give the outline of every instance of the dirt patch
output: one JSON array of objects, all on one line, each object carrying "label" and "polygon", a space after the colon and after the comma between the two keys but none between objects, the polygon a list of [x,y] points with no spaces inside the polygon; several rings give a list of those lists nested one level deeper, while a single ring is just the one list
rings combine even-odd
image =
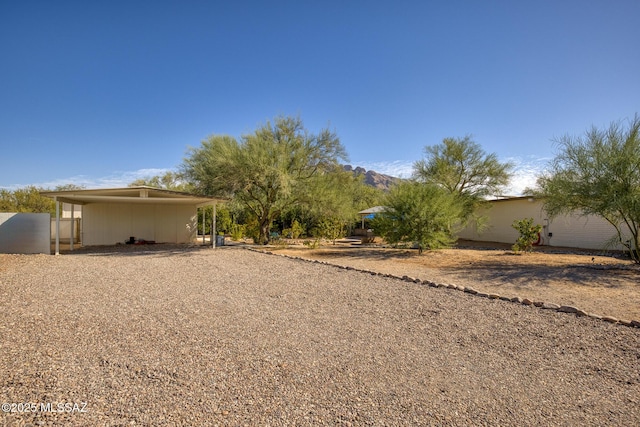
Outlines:
[{"label": "dirt patch", "polygon": [[460,242],[456,248],[426,252],[420,255],[414,250],[393,249],[378,247],[362,247],[346,245],[325,246],[317,249],[309,249],[302,247],[276,248],[275,252],[385,273],[415,277],[419,279],[473,287],[481,292],[492,293],[510,297],[518,296],[534,300],[574,306],[589,312],[629,320],[640,320],[640,267],[619,255],[606,255],[596,252],[551,248],[538,248],[535,252],[526,254],[514,254],[507,245]]}]

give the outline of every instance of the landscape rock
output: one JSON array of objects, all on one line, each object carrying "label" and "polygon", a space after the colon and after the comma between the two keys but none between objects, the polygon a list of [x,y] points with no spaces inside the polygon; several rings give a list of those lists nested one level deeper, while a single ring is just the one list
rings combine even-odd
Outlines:
[{"label": "landscape rock", "polygon": [[560,308],[560,305],[554,303],[546,302],[540,307],[544,309],[557,310]]},{"label": "landscape rock", "polygon": [[558,309],[559,312],[572,313],[577,313],[578,311],[578,309],[576,307],[563,305],[564,306],[560,306]]}]

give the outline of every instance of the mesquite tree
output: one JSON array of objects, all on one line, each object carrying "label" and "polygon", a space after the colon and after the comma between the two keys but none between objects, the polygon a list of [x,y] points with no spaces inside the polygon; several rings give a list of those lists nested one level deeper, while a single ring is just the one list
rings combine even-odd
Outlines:
[{"label": "mesquite tree", "polygon": [[273,124],[268,122],[253,133],[243,136],[239,141],[229,136],[214,135],[202,142],[201,147],[190,149],[183,166],[183,173],[192,182],[199,193],[209,195],[223,195],[232,197],[249,211],[258,227],[257,243],[264,244],[269,242],[271,224],[283,211],[306,197],[305,187],[318,176],[337,167],[339,160],[346,160],[346,152],[335,133],[325,129],[316,135],[307,132],[300,118],[277,117]]},{"label": "mesquite tree", "polygon": [[593,127],[580,137],[565,136],[556,141],[561,150],[550,165],[549,172],[537,179],[537,189],[529,192],[543,199],[545,210],[551,215],[577,212],[583,215],[598,215],[610,223],[615,230],[614,241],[627,248],[632,258],[636,263],[640,263],[640,119],[637,114],[625,127],[623,122],[613,122],[608,129],[600,129]]}]

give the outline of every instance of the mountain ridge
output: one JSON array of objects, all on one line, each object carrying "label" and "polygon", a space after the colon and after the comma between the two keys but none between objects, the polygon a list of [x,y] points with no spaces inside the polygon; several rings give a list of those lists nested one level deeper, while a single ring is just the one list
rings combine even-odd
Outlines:
[{"label": "mountain ridge", "polygon": [[358,166],[354,167],[350,165],[343,165],[343,169],[348,172],[352,172],[354,176],[358,176],[363,175],[365,184],[369,185],[369,186],[387,191],[395,184],[402,180],[399,178],[384,174],[382,174],[372,170],[367,171],[367,170],[363,168]]}]

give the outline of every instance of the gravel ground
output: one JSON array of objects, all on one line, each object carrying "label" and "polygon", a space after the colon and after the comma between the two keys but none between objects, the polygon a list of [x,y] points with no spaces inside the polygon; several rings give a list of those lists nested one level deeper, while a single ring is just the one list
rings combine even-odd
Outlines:
[{"label": "gravel ground", "polygon": [[[349,270],[235,248],[178,248],[157,246],[58,256],[36,255],[14,256],[0,270],[0,403],[15,403],[13,413],[0,413],[0,425],[519,425],[639,426],[640,422],[640,330],[590,319]],[[27,414],[23,403],[43,404]]]}]

